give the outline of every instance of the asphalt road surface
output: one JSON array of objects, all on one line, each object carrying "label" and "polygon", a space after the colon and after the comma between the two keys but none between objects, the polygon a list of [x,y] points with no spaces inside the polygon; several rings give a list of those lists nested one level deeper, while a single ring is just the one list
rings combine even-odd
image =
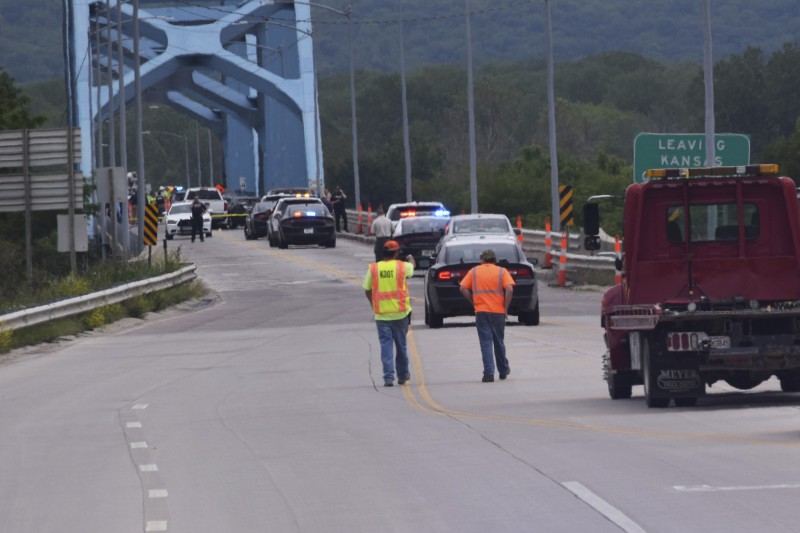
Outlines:
[{"label": "asphalt road surface", "polygon": [[507,381],[481,384],[482,367],[473,318],[447,319],[443,329],[431,330],[423,325],[421,276],[411,280],[414,311],[409,339],[412,373],[409,385],[383,388],[377,335],[369,306],[360,285],[373,251],[369,246],[340,238],[336,249],[309,248],[270,249],[265,241],[245,241],[241,231],[218,231],[203,243],[177,238],[169,244],[198,265],[198,273],[213,292],[208,299],[57,344],[38,347],[0,358],[0,532],[343,532],[800,532],[800,438],[799,395],[781,393],[775,380],[745,393],[717,383],[695,408],[647,409],[637,386],[631,400],[611,401],[601,378],[602,335],[598,315],[601,292],[540,287],[542,324],[534,328],[512,323],[506,331],[511,374]]}]

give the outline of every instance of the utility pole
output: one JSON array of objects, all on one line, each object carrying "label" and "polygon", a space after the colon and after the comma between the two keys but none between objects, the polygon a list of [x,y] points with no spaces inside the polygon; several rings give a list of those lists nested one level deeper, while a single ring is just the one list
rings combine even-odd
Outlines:
[{"label": "utility pole", "polygon": [[116,5],[118,48],[118,62],[119,66],[118,89],[119,108],[120,136],[119,147],[120,145],[120,166],[125,169],[126,175],[128,170],[127,151],[127,106],[125,80],[125,72],[123,34],[123,22],[121,6],[123,1],[117,0]]},{"label": "utility pole", "polygon": [[108,78],[107,82],[108,96],[109,124],[109,164],[112,168],[116,166],[116,139],[114,111],[113,74],[113,53],[112,28],[112,16],[110,0],[107,0],[106,7],[106,14],[107,22],[106,26],[107,48],[107,74]]},{"label": "utility pole", "polygon": [[209,174],[210,186],[213,187],[214,185],[214,178],[213,155],[213,150],[211,130],[207,130],[208,138],[209,163]]}]

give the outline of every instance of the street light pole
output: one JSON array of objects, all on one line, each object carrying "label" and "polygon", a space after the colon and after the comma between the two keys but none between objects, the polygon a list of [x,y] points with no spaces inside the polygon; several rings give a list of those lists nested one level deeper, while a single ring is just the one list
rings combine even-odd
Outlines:
[{"label": "street light pole", "polygon": [[358,147],[355,83],[354,74],[354,56],[352,32],[352,17],[351,6],[348,6],[346,13],[348,25],[349,61],[350,90],[351,104],[352,155],[353,161],[355,204],[357,208],[361,204]]},{"label": "street light pole", "polygon": [[404,40],[404,23],[401,17],[400,26],[400,40],[401,62],[401,83],[403,138],[404,146],[405,168],[406,202],[412,202],[412,175],[409,132],[408,107],[407,100],[407,91],[405,67]]},{"label": "street light pole", "polygon": [[712,167],[716,166],[715,147],[715,124],[714,101],[713,66],[710,2],[711,0],[704,0],[703,4],[704,12],[704,73],[705,95],[705,133],[706,155],[705,166]]},{"label": "street light pole", "polygon": [[546,24],[548,59],[547,64],[547,91],[549,123],[549,146],[551,173],[551,201],[552,207],[551,217],[553,229],[556,234],[560,233],[561,229],[560,224],[560,204],[559,179],[556,139],[555,107],[554,92],[554,70],[553,45],[550,0],[545,0],[546,14]]},{"label": "street light pole", "polygon": [[471,209],[471,213],[478,213],[477,180],[476,145],[475,125],[474,102],[474,94],[472,50],[472,43],[470,5],[470,0],[465,0],[467,48],[467,61],[468,65],[467,72],[468,82],[467,93],[469,141],[470,185]]},{"label": "street light pole", "polygon": [[138,222],[138,233],[139,245],[143,246],[144,240],[144,223],[146,198],[145,183],[144,152],[143,147],[142,124],[142,98],[140,66],[140,55],[139,0],[133,0],[133,45],[135,89],[136,133],[137,171],[137,200],[138,208],[137,212]]}]

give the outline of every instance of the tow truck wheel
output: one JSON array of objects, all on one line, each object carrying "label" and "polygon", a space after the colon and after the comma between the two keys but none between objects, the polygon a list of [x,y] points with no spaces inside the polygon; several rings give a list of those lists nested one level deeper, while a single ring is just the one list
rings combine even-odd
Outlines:
[{"label": "tow truck wheel", "polygon": [[742,390],[749,390],[757,386],[762,383],[764,379],[756,376],[752,376],[749,372],[733,372],[731,375],[725,378],[726,382],[733,387]]},{"label": "tow truck wheel", "polygon": [[654,397],[652,393],[653,388],[651,366],[651,357],[650,338],[644,337],[642,345],[642,367],[644,391],[646,404],[649,408],[666,408],[669,404],[669,398]]},{"label": "tow truck wheel", "polygon": [[786,373],[779,376],[782,391],[787,392],[800,392],[800,372],[796,371],[791,371]]},{"label": "tow truck wheel", "polygon": [[631,398],[632,394],[632,385],[623,385],[619,383],[617,376],[609,374],[606,379],[610,398],[614,400],[625,399]]}]

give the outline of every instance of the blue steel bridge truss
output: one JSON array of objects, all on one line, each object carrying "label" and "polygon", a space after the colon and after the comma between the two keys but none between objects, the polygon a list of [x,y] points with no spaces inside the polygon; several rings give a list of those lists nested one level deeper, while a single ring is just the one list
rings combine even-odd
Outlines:
[{"label": "blue steel bridge truss", "polygon": [[[275,187],[306,186],[315,181],[322,185],[322,160],[309,4],[282,0],[239,1],[234,5],[193,5],[187,2],[156,3],[140,0],[139,15],[140,34],[139,45],[142,97],[145,102],[166,104],[193,118],[212,131],[221,140],[226,187],[238,189],[243,176],[247,191],[260,192]],[[133,8],[129,2],[122,3],[123,24],[119,27],[116,17],[117,0],[73,0],[72,30],[69,36],[69,47],[75,72],[77,119],[84,139],[90,139],[98,114],[104,121],[134,101]],[[105,71],[109,58],[114,79],[111,99],[106,84],[98,87],[90,67],[99,63]],[[83,142],[82,162],[84,175],[92,175],[94,142]],[[124,77],[125,102],[121,102],[118,87],[119,77]],[[110,23],[112,58],[108,57],[107,27]],[[117,60],[120,43],[124,51],[123,65]],[[100,28],[98,50],[95,30],[97,23]]]}]

